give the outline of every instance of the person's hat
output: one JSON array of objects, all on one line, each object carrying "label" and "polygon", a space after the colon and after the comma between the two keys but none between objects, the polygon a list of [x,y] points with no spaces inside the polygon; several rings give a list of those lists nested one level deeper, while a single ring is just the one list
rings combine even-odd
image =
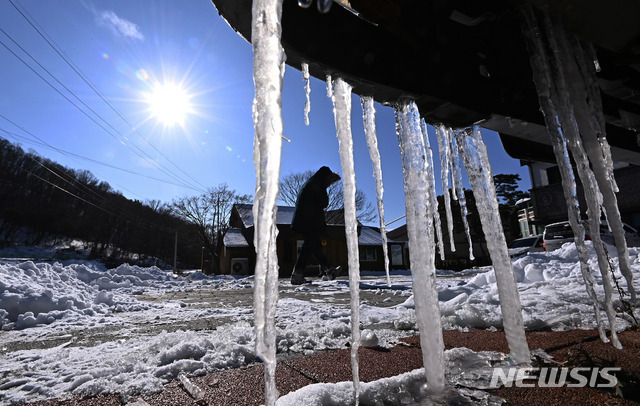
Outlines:
[{"label": "person's hat", "polygon": [[328,166],[323,166],[316,172],[316,176],[320,177],[322,179],[326,179],[327,183],[327,185],[331,185],[342,178],[336,173],[332,171],[331,170]]}]

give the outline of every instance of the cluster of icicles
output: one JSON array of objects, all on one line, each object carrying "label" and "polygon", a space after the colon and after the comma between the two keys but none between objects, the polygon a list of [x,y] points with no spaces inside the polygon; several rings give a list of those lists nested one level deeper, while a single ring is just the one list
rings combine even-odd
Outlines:
[{"label": "cluster of icicles", "polygon": [[[255,96],[253,113],[255,126],[254,155],[256,182],[254,206],[256,258],[254,300],[256,351],[265,363],[266,405],[274,405],[278,397],[275,381],[276,359],[275,315],[278,298],[278,264],[276,250],[276,219],[283,127],[281,111],[281,97],[285,57],[280,41],[282,0],[253,0],[253,35]],[[445,389],[442,330],[435,279],[435,256],[436,236],[440,256],[445,254],[435,186],[432,151],[427,135],[427,128],[414,101],[408,99],[396,103],[396,127],[402,159],[415,308],[423,355],[428,391],[438,393]],[[486,149],[478,127],[456,130],[439,125],[437,131],[450,247],[453,252],[451,198],[459,200],[472,258],[472,246],[467,222],[460,160],[464,164],[477,204],[478,211],[495,272],[504,326],[512,360],[517,364],[530,362],[530,354],[525,335],[518,290],[500,220],[496,195]],[[358,349],[360,341],[359,288],[359,263],[355,195],[356,191],[351,128],[351,86],[342,79],[327,76],[327,95],[332,98],[342,167],[350,286],[352,339],[351,354],[355,401],[359,399]],[[575,159],[580,157],[577,139],[566,140],[570,131],[564,126],[581,121],[576,117],[564,123],[564,114],[570,114],[570,107],[555,101],[543,104],[563,175],[572,226],[580,236],[575,185],[567,153],[567,143]],[[611,187],[612,175],[609,157],[603,156],[605,140],[601,137],[595,139],[596,146],[585,146],[594,167],[604,166],[600,173],[589,172],[587,163],[578,160],[579,173],[592,183],[584,183],[599,188],[599,193],[588,193],[594,200],[589,207],[590,216],[598,219],[603,204],[618,243],[620,215],[609,210],[617,205]],[[374,100],[363,96],[362,102],[366,136],[376,180],[381,233],[385,239],[381,166],[376,136]],[[611,300],[611,285],[607,276],[608,263],[600,263],[605,283],[605,304],[615,346],[621,347],[616,337]],[[577,238],[585,281],[598,315],[599,311],[583,240]],[[546,77],[554,72],[541,66],[535,83],[557,96],[565,95],[564,89],[550,89],[555,78]],[[634,297],[625,245],[620,251],[620,263]],[[305,122],[308,123],[309,103],[309,67],[304,63],[302,68],[306,91]],[[532,55],[538,45],[536,36],[532,35]],[[607,340],[602,323],[598,322],[603,340]],[[592,153],[601,157],[593,164]],[[539,64],[544,55],[535,59]]]},{"label": "cluster of icicles", "polygon": [[[620,270],[626,280],[631,302],[637,302],[627,246],[616,197],[617,188],[613,174],[613,163],[605,132],[605,123],[596,75],[597,58],[592,45],[566,33],[559,18],[538,12],[530,5],[522,8],[527,26],[524,30],[541,107],[560,171],[564,194],[567,204],[569,221],[574,233],[581,266],[581,271],[588,294],[592,300],[601,339],[609,343],[601,317],[585,241],[585,224],[588,229],[596,251],[604,290],[604,306],[611,330],[611,341],[616,348],[622,348],[615,330],[615,311],[613,307],[613,267],[600,235],[601,214],[604,215],[611,230],[618,253]],[[575,179],[570,157],[574,160],[579,178],[583,185],[587,206],[587,221],[581,222]]]}]

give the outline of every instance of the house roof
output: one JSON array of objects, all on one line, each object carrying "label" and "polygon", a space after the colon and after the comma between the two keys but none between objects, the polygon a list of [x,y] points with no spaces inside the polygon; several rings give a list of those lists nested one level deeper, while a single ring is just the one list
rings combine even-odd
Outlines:
[{"label": "house roof", "polygon": [[224,246],[229,247],[248,247],[250,246],[240,229],[232,229],[227,230],[224,236],[223,240]]},{"label": "house roof", "polygon": [[[373,228],[365,226],[363,226],[360,233],[359,238],[359,246],[382,246],[382,236],[380,232]],[[387,242],[390,243],[395,241],[388,239]]]},{"label": "house roof", "polygon": [[[249,228],[254,226],[253,205],[249,204],[235,204],[234,208],[237,212],[242,223],[245,228]],[[278,209],[276,217],[276,224],[291,224],[291,223],[295,209],[294,207],[282,206],[278,206]]]},{"label": "house roof", "polygon": [[[382,246],[382,237],[379,231],[373,227],[365,226],[361,226],[359,236],[359,246]],[[246,247],[250,245],[245,238],[240,229],[232,228],[227,231],[224,237],[223,242],[226,247]],[[254,226],[254,222],[252,208],[252,204],[235,204],[234,207],[244,227],[249,228]],[[285,206],[278,206],[278,210],[276,216],[276,224],[281,225],[290,225],[293,218],[295,207]],[[339,226],[344,226],[344,214],[343,210],[328,211],[326,216],[328,225]],[[387,242],[396,242],[389,238]]]},{"label": "house roof", "polygon": [[[359,246],[378,246],[382,245],[382,236],[377,230],[371,227],[362,226],[358,240]],[[230,228],[225,234],[223,240],[224,246],[229,247],[248,247],[250,246],[240,229]],[[396,241],[388,239],[387,243],[392,243]]]},{"label": "house roof", "polygon": [[[234,206],[245,228],[254,227],[253,208],[253,204],[235,204]],[[277,206],[276,224],[281,225],[290,225],[292,221],[295,210],[295,207],[287,206]],[[344,216],[344,210],[332,210],[326,212],[325,216],[327,225],[345,225]]]},{"label": "house roof", "polygon": [[398,241],[408,241],[407,228],[406,224],[386,232],[388,237]]}]

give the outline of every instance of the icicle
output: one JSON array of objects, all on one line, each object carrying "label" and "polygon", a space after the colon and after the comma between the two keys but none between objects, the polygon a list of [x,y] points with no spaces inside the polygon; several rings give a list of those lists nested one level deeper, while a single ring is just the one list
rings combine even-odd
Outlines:
[{"label": "icicle", "polygon": [[[441,220],[439,212],[439,204],[437,199],[435,183],[435,174],[433,170],[428,173],[428,180],[430,184],[429,191],[429,199],[431,206],[433,209],[433,216],[435,223],[434,227],[436,232],[438,249],[440,256],[440,260],[445,261],[445,255],[444,242],[442,230]],[[429,168],[433,168],[433,155],[428,136],[428,132],[427,125],[424,119],[421,119],[421,128],[424,145],[425,144],[427,165]]]},{"label": "icicle", "polygon": [[335,121],[339,143],[339,150],[343,175],[343,182],[345,226],[345,231],[347,240],[349,271],[349,281],[351,301],[351,328],[352,332],[351,359],[356,405],[358,405],[360,390],[359,373],[358,350],[360,343],[360,318],[359,307],[360,303],[359,292],[360,275],[357,226],[355,199],[355,175],[353,153],[353,144],[351,128],[351,86],[339,77],[335,82],[335,93],[333,99]]},{"label": "icicle", "polygon": [[439,125],[436,132],[440,156],[441,170],[441,178],[443,195],[444,199],[448,233],[451,252],[455,252],[455,244],[453,232],[453,219],[451,207],[451,199],[449,189],[449,176],[450,158],[451,154],[449,149],[450,145],[449,139],[450,137],[450,132],[443,125]]},{"label": "icicle", "polygon": [[181,372],[179,375],[179,378],[186,391],[197,401],[202,401],[205,395],[205,391],[196,385],[187,378],[185,374]]},{"label": "icicle", "polygon": [[330,75],[326,75],[327,91],[327,96],[328,98],[332,98],[333,97],[333,93],[332,76]]},{"label": "icicle", "polygon": [[[600,217],[603,200],[594,175],[589,166],[589,162],[576,134],[574,131],[566,131],[569,140],[568,145],[576,163],[578,173],[585,190],[585,197],[587,204],[588,228],[597,255],[599,268],[602,276],[603,286],[605,294],[605,309],[611,328],[612,341],[614,346],[618,348],[622,348],[615,330],[616,317],[612,302],[613,296],[613,288],[611,284],[609,272],[610,265],[608,259],[608,255],[600,234]],[[605,335],[604,342],[608,342]]]},{"label": "icicle", "polygon": [[[602,115],[601,107],[597,112],[592,100],[588,103],[587,98],[596,99],[595,95],[588,94],[589,78],[585,78],[578,65],[585,61],[580,57],[585,54],[579,49],[572,47],[559,20],[551,21],[549,17],[544,16],[545,31],[549,45],[554,53],[555,69],[551,73],[557,89],[554,95],[557,102],[562,127],[565,133],[584,186],[588,209],[590,234],[596,250],[605,295],[604,306],[609,321],[611,332],[611,341],[616,348],[622,348],[615,327],[615,310],[613,306],[613,288],[610,280],[608,254],[600,238],[600,205],[604,207],[609,224],[612,228],[619,255],[620,268],[628,283],[633,302],[637,296],[632,284],[633,278],[629,267],[628,252],[616,199],[608,168],[598,136],[601,130],[598,117]],[[602,197],[597,193],[598,189],[602,193]]]},{"label": "icicle", "polygon": [[[553,149],[560,171],[563,189],[568,211],[568,218],[575,237],[575,241],[586,291],[592,302],[599,333],[602,342],[609,342],[604,329],[604,324],[601,318],[598,299],[594,287],[594,282],[589,263],[589,256],[584,237],[584,228],[580,221],[580,213],[575,180],[565,138],[561,128],[557,111],[553,101],[561,102],[558,91],[553,85],[549,63],[553,58],[548,57],[541,39],[541,35],[530,6],[523,9],[527,26],[524,32],[531,57],[531,63],[542,112],[544,116]],[[574,128],[575,122],[569,118],[565,118],[566,125]],[[565,107],[564,112],[569,110]]]},{"label": "icicle", "polygon": [[413,287],[416,317],[420,333],[420,338],[428,390],[438,393],[445,389],[444,368],[444,348],[440,312],[436,287],[433,212],[434,208],[429,195],[435,193],[426,175],[433,171],[426,159],[427,153],[421,128],[419,113],[415,102],[407,101],[396,106],[396,125],[402,159],[408,236],[411,253],[410,264],[413,280]]},{"label": "icicle", "polygon": [[[585,137],[579,127],[571,95],[572,90],[568,86],[563,66],[566,62],[561,61],[561,57],[555,52],[556,60],[555,83],[558,89],[555,98],[558,102],[560,119],[568,145],[576,163],[577,169],[585,190],[585,196],[587,204],[588,226],[593,244],[596,251],[605,295],[604,306],[611,329],[611,341],[616,348],[622,348],[615,329],[616,315],[613,305],[613,289],[609,272],[608,254],[600,236],[600,220],[604,198],[594,173],[591,168],[591,164],[583,145],[582,141]],[[545,19],[545,26],[551,48],[557,51],[559,46],[558,39],[549,19]],[[561,41],[563,35],[559,35]]]},{"label": "icicle", "polygon": [[276,219],[283,128],[281,108],[281,98],[284,69],[285,55],[280,42],[281,30],[282,0],[254,0],[252,8],[252,41],[254,56],[254,73],[255,95],[253,113],[255,131],[254,144],[254,162],[256,173],[256,188],[254,200],[255,238],[256,260],[254,286],[254,313],[256,354],[265,362],[265,403],[270,406],[274,405],[278,397],[278,393],[275,382],[276,360],[276,345],[275,316],[278,297],[278,269],[276,247],[277,228]]},{"label": "icicle", "polygon": [[460,157],[454,137],[450,137],[452,156],[452,179],[453,189],[457,191],[456,195],[460,206],[461,216],[466,236],[469,246],[469,260],[472,261],[475,259],[473,252],[473,244],[471,236],[470,227],[468,221],[468,213],[464,188],[460,163]]},{"label": "icicle", "polygon": [[[610,146],[606,137],[606,124],[602,107],[602,102],[600,92],[600,88],[597,81],[596,72],[600,72],[599,62],[593,46],[589,41],[579,41],[574,37],[572,42],[575,55],[578,62],[580,71],[585,82],[587,91],[589,98],[588,102],[595,121],[594,128],[596,129],[607,171],[614,193],[619,191],[614,175],[613,161],[611,154]],[[587,66],[582,66],[582,62],[588,64]],[[595,62],[591,65],[589,61]]]},{"label": "icicle", "polygon": [[[596,128],[595,124],[601,120],[593,119],[602,115],[602,106],[593,106],[593,100],[599,100],[599,92],[597,96],[591,91],[592,87],[588,85],[589,81],[596,81],[588,76],[588,72],[580,71],[579,64],[584,62],[582,50],[571,47],[559,21],[555,21],[553,27],[558,40],[559,49],[557,54],[560,59],[562,68],[566,70],[565,77],[567,81],[567,87],[573,103],[573,110],[583,143],[600,190],[603,196],[603,203],[619,256],[620,269],[626,280],[632,301],[636,302],[636,293],[633,283],[633,275],[630,268],[629,255],[619,210],[612,182],[612,166],[606,160],[603,154],[602,143],[605,128]],[[561,55],[566,51],[570,55]],[[587,102],[591,98],[591,103]]]},{"label": "icicle", "polygon": [[530,363],[529,349],[526,340],[521,306],[518,289],[512,267],[501,222],[493,177],[485,145],[482,139],[479,127],[475,127],[472,132],[470,129],[455,132],[457,144],[460,150],[473,191],[488,249],[493,265],[500,301],[500,305],[506,337],[513,359],[518,363]]},{"label": "icicle", "polygon": [[305,124],[308,126],[309,124],[310,102],[310,94],[311,90],[310,83],[309,66],[307,62],[302,62],[301,64],[305,89],[306,99],[304,111]]},{"label": "icicle", "polygon": [[[569,65],[566,69],[574,74],[569,82],[569,90],[575,105],[576,116],[583,142],[597,181],[603,196],[603,202],[608,224],[612,232],[618,253],[620,270],[626,280],[632,303],[637,301],[637,293],[633,285],[633,275],[630,265],[629,253],[615,193],[618,189],[613,173],[613,165],[610,148],[606,138],[604,117],[597,79],[592,65],[582,66],[589,58],[579,41],[574,37],[570,44],[565,37],[562,47],[568,52],[572,51],[573,59],[564,62]],[[562,26],[558,22],[556,31],[563,33]]]},{"label": "icicle", "polygon": [[375,109],[373,97],[369,96],[365,96],[361,100],[363,111],[363,117],[365,134],[373,168],[373,175],[376,181],[376,192],[380,229],[380,233],[382,237],[382,244],[384,259],[385,269],[387,280],[387,285],[391,287],[391,282],[389,272],[389,261],[386,230],[384,212],[383,194],[384,192],[381,165],[381,160],[378,146],[375,121]]},{"label": "icicle", "polygon": [[[587,211],[589,218],[589,229],[597,255],[605,296],[605,309],[611,329],[611,341],[616,348],[622,348],[615,327],[615,310],[613,306],[613,289],[610,278],[608,256],[600,235],[600,216],[603,204],[607,213],[607,217],[611,217],[612,224],[621,223],[617,206],[611,184],[607,179],[607,170],[594,131],[594,127],[590,127],[592,117],[586,117],[584,109],[588,109],[584,102],[578,99],[585,97],[584,80],[582,85],[576,76],[577,68],[573,59],[560,53],[570,51],[567,39],[559,21],[553,24],[547,16],[544,22],[549,45],[554,52],[555,60],[555,69],[553,73],[557,90],[555,94],[558,106],[560,121],[573,156],[576,161],[577,168],[585,189],[585,197],[587,201]],[[620,263],[622,268],[624,260],[620,254]],[[615,205],[615,210],[611,209],[611,204]],[[623,248],[626,250],[626,240]],[[591,169],[592,165],[596,173]]]}]

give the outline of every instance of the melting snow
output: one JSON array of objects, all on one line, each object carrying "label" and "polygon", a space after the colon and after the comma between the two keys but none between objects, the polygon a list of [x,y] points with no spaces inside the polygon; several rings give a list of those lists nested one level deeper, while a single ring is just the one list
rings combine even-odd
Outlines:
[{"label": "melting snow", "polygon": [[[206,276],[198,272],[183,278],[155,267],[146,268],[124,265],[110,270],[94,262],[23,262],[0,260],[0,350],[0,395],[5,403],[108,392],[130,394],[160,390],[163,383],[178,378],[181,371],[190,376],[259,362],[254,352],[252,301],[205,304],[183,299],[158,301],[151,298],[165,294],[196,296],[207,290],[221,294],[237,294],[238,299],[254,286],[252,277]],[[561,330],[597,328],[591,301],[584,288],[575,244],[565,244],[561,249],[548,253],[534,253],[515,260],[512,265],[518,284],[526,329]],[[327,349],[345,348],[351,337],[349,302],[338,299],[349,291],[348,280],[338,280],[296,288],[281,279],[279,288],[281,296],[276,316],[278,352],[306,354]],[[502,324],[494,271],[489,267],[462,272],[438,271],[437,290],[444,329],[500,328]],[[381,295],[378,304],[361,304],[360,309],[363,328],[373,331],[382,347],[394,346],[398,338],[417,334],[411,275],[407,272],[392,271],[392,287],[388,289],[384,272],[363,272],[359,289]],[[353,396],[352,383],[331,385],[312,385],[280,399],[279,404],[297,404],[286,400],[321,393],[331,396]],[[385,382],[362,384],[361,401],[366,402],[373,394],[373,386],[404,385],[410,389],[424,372],[415,371]],[[198,322],[217,319],[218,329],[171,329],[176,323]],[[636,282],[640,276],[640,248],[630,248],[630,260]],[[450,381],[459,375],[452,370],[451,354],[445,353],[446,378]],[[616,325],[621,330],[631,325],[625,315],[619,314]],[[596,274],[596,291],[602,295],[602,283]],[[591,261],[596,261],[593,249],[588,242]],[[82,334],[93,334],[93,341],[84,339]],[[387,307],[389,299],[399,304]]]}]

